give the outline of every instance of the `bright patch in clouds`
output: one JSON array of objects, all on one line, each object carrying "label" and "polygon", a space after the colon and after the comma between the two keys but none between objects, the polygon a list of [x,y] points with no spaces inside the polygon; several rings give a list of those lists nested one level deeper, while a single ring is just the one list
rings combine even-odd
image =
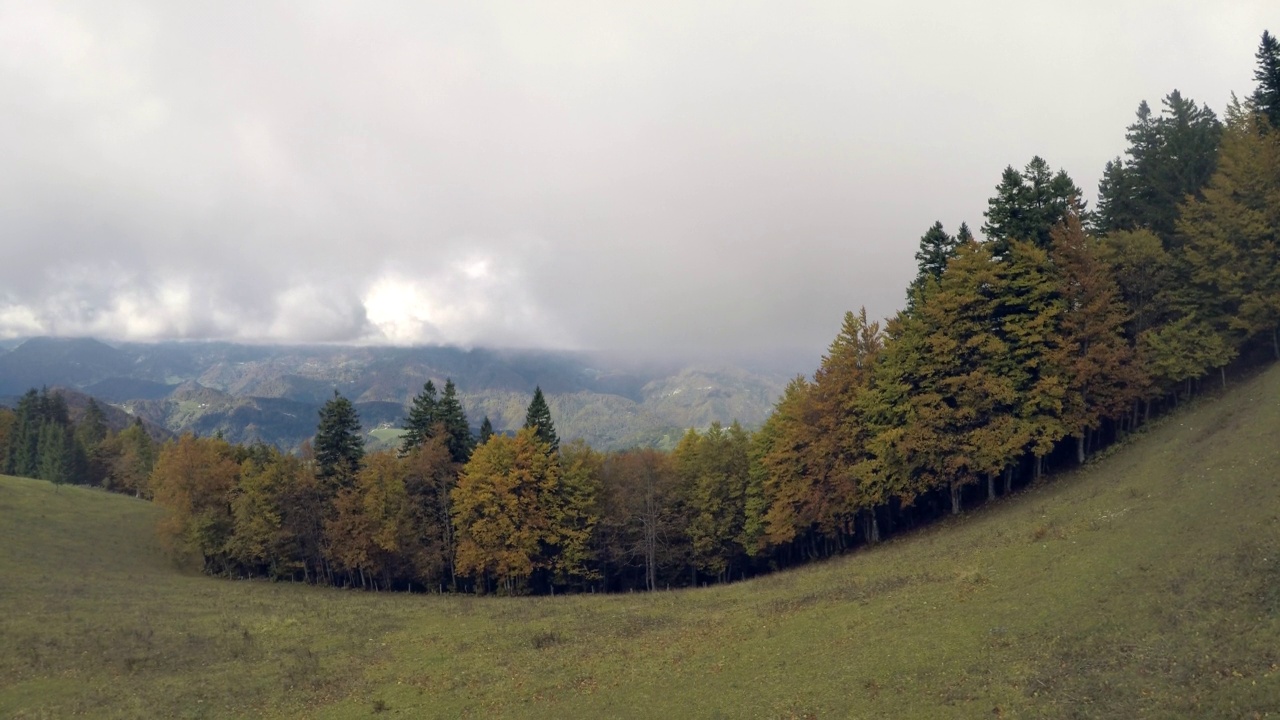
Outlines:
[{"label": "bright patch in clouds", "polygon": [[1221,112],[1230,94],[1251,92],[1255,48],[1264,27],[1278,32],[1275,0],[1164,4],[1086,1],[1065,10],[1057,4],[1000,2],[855,4],[580,3],[556,7],[521,3],[278,3],[188,3],[157,0],[12,0],[0,3],[0,199],[0,336],[91,335],[107,338],[585,347],[638,354],[741,353],[788,348],[815,360],[837,331],[842,313],[863,305],[881,317],[901,307],[919,236],[934,221],[977,228],[1002,169],[1041,155],[1090,191],[1107,161],[1125,151],[1124,129],[1143,98],[1155,106],[1173,87]]}]

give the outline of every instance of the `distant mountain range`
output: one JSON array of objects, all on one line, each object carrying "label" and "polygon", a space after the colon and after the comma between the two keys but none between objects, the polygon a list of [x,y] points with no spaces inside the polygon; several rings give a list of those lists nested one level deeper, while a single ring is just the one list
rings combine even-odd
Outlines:
[{"label": "distant mountain range", "polygon": [[764,421],[789,377],[726,366],[631,365],[590,353],[433,347],[269,346],[214,342],[106,343],[91,338],[37,338],[0,344],[0,399],[8,402],[31,387],[64,387],[95,397],[170,432],[220,433],[233,442],[265,441],[290,450],[314,434],[319,409],[336,389],[354,402],[362,420],[373,444],[391,442],[411,400],[430,378],[441,389],[446,378],[453,378],[473,427],[487,415],[498,432],[518,429],[535,386],[541,386],[548,398],[559,433],[566,441],[580,437],[601,450],[635,446],[672,447],[686,428],[736,420],[752,428]]}]

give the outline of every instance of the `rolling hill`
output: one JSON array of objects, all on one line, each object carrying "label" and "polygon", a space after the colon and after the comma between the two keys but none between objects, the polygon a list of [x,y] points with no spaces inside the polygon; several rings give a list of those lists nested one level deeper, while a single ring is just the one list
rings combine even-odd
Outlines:
[{"label": "rolling hill", "polygon": [[220,433],[232,442],[264,441],[292,450],[314,434],[319,409],[336,389],[355,402],[367,432],[398,426],[410,402],[429,379],[442,389],[446,378],[454,379],[465,409],[475,429],[486,414],[499,432],[519,428],[535,385],[546,392],[560,435],[567,440],[582,438],[601,450],[641,445],[674,446],[683,429],[736,420],[752,428],[762,423],[789,377],[783,373],[749,371],[739,367],[636,363],[588,353],[443,347],[255,346],[215,342],[124,343],[113,345],[91,339],[41,337],[0,350],[0,399],[17,396],[31,387],[65,387],[92,395],[172,432]]},{"label": "rolling hill", "polygon": [[524,598],[374,594],[289,584],[209,578],[170,564],[154,539],[158,508],[130,498],[12,477],[0,482],[0,716],[18,718],[418,717],[1105,718],[1276,718],[1280,687],[1280,365],[1215,398],[1200,399],[1075,473],[1060,474],[995,504],[841,559],[732,585],[652,594]]}]

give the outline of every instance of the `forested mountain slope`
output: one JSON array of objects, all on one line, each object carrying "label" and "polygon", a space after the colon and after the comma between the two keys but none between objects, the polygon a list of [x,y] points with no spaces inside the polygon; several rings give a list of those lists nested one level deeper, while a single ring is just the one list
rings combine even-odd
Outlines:
[{"label": "forested mountain slope", "polygon": [[1215,398],[1207,397],[1166,417],[1079,472],[1056,475],[983,508],[840,559],[741,583],[696,590],[605,596],[490,598],[352,592],[287,583],[230,582],[171,567],[154,538],[160,508],[119,495],[6,477],[0,487],[0,716],[9,717],[361,717],[386,714],[407,717],[1268,717],[1280,702],[1280,371],[1277,365]]},{"label": "forested mountain slope", "polygon": [[556,351],[465,349],[450,347],[253,346],[219,342],[107,344],[92,338],[32,338],[7,350],[0,347],[0,400],[41,386],[74,388],[124,409],[174,433],[194,431],[206,436],[219,432],[231,442],[267,441],[289,451],[314,434],[318,409],[337,389],[356,403],[366,431],[400,425],[404,409],[429,379],[440,385],[453,378],[473,428],[487,415],[498,432],[520,428],[531,393],[539,385],[546,393],[565,439],[582,438],[601,450],[641,445],[673,446],[684,429],[737,419],[749,428],[762,423],[788,378],[786,373],[757,372],[735,367],[626,362],[598,355]]}]

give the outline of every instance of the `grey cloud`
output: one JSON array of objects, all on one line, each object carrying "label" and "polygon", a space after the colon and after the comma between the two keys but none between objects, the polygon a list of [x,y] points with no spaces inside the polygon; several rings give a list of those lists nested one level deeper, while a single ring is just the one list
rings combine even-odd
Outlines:
[{"label": "grey cloud", "polygon": [[1092,189],[1105,161],[1123,150],[1123,130],[1140,98],[1154,101],[1173,88],[1221,109],[1230,91],[1249,90],[1253,46],[1272,14],[1270,3],[1083,2],[1070,7],[1037,3],[750,4],[726,3],[237,4],[33,2],[0,5],[0,128],[7,160],[0,168],[0,334],[83,333],[125,338],[217,337],[230,339],[562,346],[651,354],[749,353],[798,348],[815,359],[836,332],[842,312],[864,304],[877,316],[896,310],[914,269],[915,241],[933,219],[976,226],[1001,169],[1040,154]]}]

